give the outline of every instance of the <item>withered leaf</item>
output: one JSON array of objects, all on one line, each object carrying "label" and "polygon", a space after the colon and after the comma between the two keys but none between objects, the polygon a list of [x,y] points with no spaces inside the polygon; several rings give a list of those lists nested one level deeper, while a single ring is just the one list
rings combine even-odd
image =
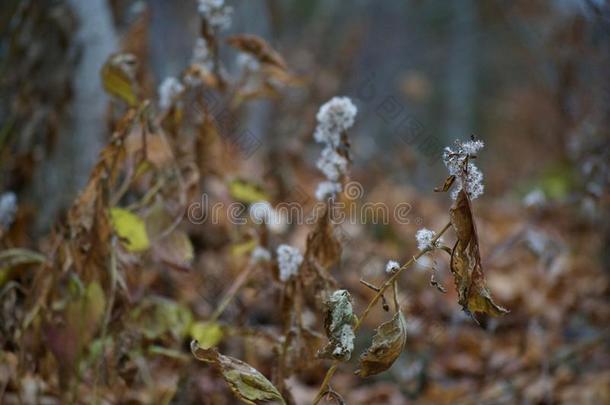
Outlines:
[{"label": "withered leaf", "polygon": [[377,328],[371,346],[360,356],[360,369],[356,371],[356,374],[362,377],[366,377],[380,373],[390,368],[394,361],[398,358],[402,351],[406,342],[407,333],[406,332],[406,323],[402,312],[398,311],[391,320],[383,323]]},{"label": "withered leaf", "polygon": [[327,207],[322,215],[318,219],[314,230],[308,234],[306,248],[306,257],[310,260],[315,260],[323,269],[327,269],[337,262],[340,258],[342,249],[341,244],[334,234],[334,228],[330,218],[330,211]]},{"label": "withered leaf", "polygon": [[260,372],[248,364],[232,357],[223,355],[213,348],[209,349],[203,349],[194,339],[191,343],[191,350],[194,356],[199,360],[211,363],[218,367],[223,377],[236,397],[240,400],[245,403],[254,405],[260,402],[275,401],[282,404],[286,403],[277,388]]},{"label": "withered leaf", "polygon": [[461,189],[450,211],[451,223],[457,237],[456,243],[452,250],[450,267],[454,277],[460,304],[465,311],[471,315],[477,312],[486,313],[494,316],[505,315],[508,311],[494,303],[486,286],[481,263],[478,238],[476,228],[472,214],[470,199],[465,191]]},{"label": "withered leaf", "polygon": [[263,39],[255,35],[243,34],[231,36],[227,39],[227,43],[231,46],[243,52],[250,54],[263,64],[266,64],[278,67],[285,70],[287,67],[283,58]]},{"label": "withered leaf", "polygon": [[447,178],[444,183],[443,186],[434,188],[434,191],[437,192],[446,192],[450,189],[454,182],[456,178],[456,176],[452,175],[448,177]]},{"label": "withered leaf", "polygon": [[325,358],[343,361],[348,361],[351,357],[352,352],[354,348],[354,339],[355,337],[353,329],[357,319],[353,312],[351,296],[347,290],[338,290],[331,294],[325,303],[326,307],[325,320],[325,330],[329,341],[325,347],[318,351],[317,356],[320,358]]}]

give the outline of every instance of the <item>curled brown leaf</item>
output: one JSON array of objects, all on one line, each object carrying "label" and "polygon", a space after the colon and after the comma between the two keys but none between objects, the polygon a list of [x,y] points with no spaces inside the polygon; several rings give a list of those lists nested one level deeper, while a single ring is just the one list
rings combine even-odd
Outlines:
[{"label": "curled brown leaf", "polygon": [[476,312],[484,313],[495,316],[506,314],[508,311],[494,303],[486,286],[481,262],[477,232],[472,213],[470,199],[463,189],[458,195],[450,211],[451,223],[456,233],[457,240],[452,252],[450,265],[458,293],[459,303],[466,312],[472,315]]},{"label": "curled brown leaf", "polygon": [[377,328],[371,346],[360,356],[360,369],[356,371],[356,374],[362,377],[366,377],[380,373],[390,368],[401,353],[406,342],[407,333],[406,332],[406,323],[402,312],[398,311],[391,320],[383,323]]}]

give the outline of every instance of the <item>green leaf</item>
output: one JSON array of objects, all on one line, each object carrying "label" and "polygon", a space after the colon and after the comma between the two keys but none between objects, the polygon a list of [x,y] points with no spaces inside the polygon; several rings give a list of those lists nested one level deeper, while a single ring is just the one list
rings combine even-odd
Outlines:
[{"label": "green leaf", "polygon": [[212,363],[220,369],[223,377],[236,397],[243,402],[247,404],[256,405],[258,402],[275,401],[285,405],[286,403],[277,388],[260,372],[248,364],[242,361],[232,357],[223,355],[214,349],[206,349],[202,347],[195,340],[191,342],[191,350],[194,356],[199,360]]},{"label": "green leaf", "polygon": [[150,244],[144,221],[139,217],[126,209],[115,207],[110,209],[110,218],[115,231],[122,241],[127,250],[131,252],[138,252],[143,251],[149,248]]}]

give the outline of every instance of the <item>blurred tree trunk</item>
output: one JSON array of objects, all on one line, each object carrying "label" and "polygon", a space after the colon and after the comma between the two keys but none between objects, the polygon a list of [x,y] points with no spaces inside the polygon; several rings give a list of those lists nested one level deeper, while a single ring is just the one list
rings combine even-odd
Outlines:
[{"label": "blurred tree trunk", "polygon": [[449,54],[447,66],[447,92],[446,139],[454,139],[466,137],[475,131],[476,72],[477,65],[475,52],[478,33],[478,22],[476,5],[473,0],[451,1],[452,13],[452,21],[449,33]]},{"label": "blurred tree trunk", "polygon": [[117,51],[115,34],[109,6],[106,0],[68,0],[78,20],[77,45],[79,52],[79,60],[72,79],[73,97],[66,121],[62,126],[59,137],[50,157],[42,163],[34,183],[34,192],[37,196],[36,200],[42,202],[37,217],[36,230],[40,232],[48,229],[59,211],[67,207],[87,181],[89,173],[105,140],[106,129],[105,116],[108,98],[102,89],[99,72],[104,62],[111,53]]}]

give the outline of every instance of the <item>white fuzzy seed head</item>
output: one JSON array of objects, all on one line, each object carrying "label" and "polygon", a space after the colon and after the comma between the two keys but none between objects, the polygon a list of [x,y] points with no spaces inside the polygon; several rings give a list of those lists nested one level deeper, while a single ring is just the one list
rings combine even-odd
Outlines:
[{"label": "white fuzzy seed head", "polygon": [[279,271],[279,277],[282,282],[286,282],[291,278],[298,274],[299,268],[303,260],[303,256],[297,248],[282,243],[277,249],[277,256]]},{"label": "white fuzzy seed head", "polygon": [[460,191],[464,188],[471,199],[475,199],[484,193],[483,174],[474,163],[471,157],[484,147],[484,143],[478,139],[465,142],[457,142],[455,148],[446,147],[443,153],[443,161],[450,175],[455,176],[455,180],[451,194],[451,199],[456,199]]},{"label": "white fuzzy seed head", "polygon": [[252,204],[249,209],[249,213],[252,220],[254,222],[257,224],[268,224],[274,216],[274,212],[273,208],[269,202],[265,201],[260,201]]},{"label": "white fuzzy seed head", "polygon": [[274,209],[270,203],[266,201],[260,201],[252,204],[249,209],[249,214],[252,221],[257,224],[265,224],[270,231],[274,233],[281,233],[285,230],[286,226],[285,218],[280,211]]},{"label": "white fuzzy seed head", "polygon": [[400,265],[397,261],[391,260],[389,260],[386,265],[385,270],[385,272],[389,274],[393,274],[394,273],[400,269]]},{"label": "white fuzzy seed head", "polygon": [[336,147],[339,145],[341,133],[349,128],[353,125],[357,112],[357,108],[348,97],[335,97],[321,106],[316,116],[318,124],[314,133],[314,138],[317,142],[324,143]]},{"label": "white fuzzy seed head", "polygon": [[198,12],[208,23],[212,28],[219,29],[226,29],[230,27],[231,23],[231,16],[233,11],[232,7],[224,5],[224,0],[198,0]]},{"label": "white fuzzy seed head", "polygon": [[341,176],[347,173],[348,161],[345,157],[341,156],[333,147],[329,146],[323,149],[316,165],[322,172],[328,180],[335,182],[339,180]]},{"label": "white fuzzy seed head", "polygon": [[159,107],[163,110],[169,109],[175,100],[184,90],[184,86],[179,80],[174,77],[166,77],[163,81],[159,86],[158,92],[159,94]]},{"label": "white fuzzy seed head", "polygon": [[266,249],[260,246],[256,246],[253,250],[251,254],[251,258],[252,262],[256,263],[267,262],[271,260],[271,256],[270,252]]},{"label": "white fuzzy seed head", "polygon": [[342,192],[342,187],[341,183],[337,182],[329,181],[324,181],[319,183],[315,192],[315,196],[317,200],[321,201],[325,201],[330,198],[335,198],[336,194]]},{"label": "white fuzzy seed head", "polygon": [[415,236],[418,244],[418,249],[421,251],[434,247],[438,246],[440,241],[436,241],[433,247],[432,242],[436,235],[435,232],[426,228],[422,228],[417,231]]}]

